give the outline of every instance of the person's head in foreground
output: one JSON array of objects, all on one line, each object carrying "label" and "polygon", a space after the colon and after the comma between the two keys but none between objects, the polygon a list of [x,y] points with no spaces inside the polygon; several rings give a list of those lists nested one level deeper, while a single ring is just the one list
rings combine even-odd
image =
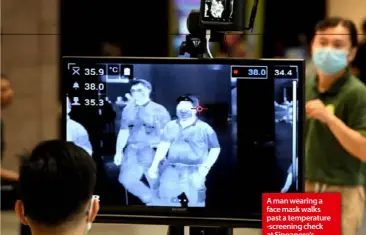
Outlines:
[{"label": "person's head in foreground", "polygon": [[96,182],[96,166],[89,154],[81,148],[72,143],[59,140],[41,142],[29,155],[23,159],[20,168],[19,188],[20,198],[15,205],[15,211],[21,222],[22,223],[30,226],[33,235],[82,235],[87,233],[99,209],[99,200],[94,197],[93,193]]},{"label": "person's head in foreground", "polygon": [[314,38],[312,42],[312,59],[318,71],[319,78],[327,78],[338,77],[344,73],[348,66],[353,60],[357,52],[358,40],[357,29],[355,25],[352,21],[338,17],[332,17],[321,21],[316,25]]}]

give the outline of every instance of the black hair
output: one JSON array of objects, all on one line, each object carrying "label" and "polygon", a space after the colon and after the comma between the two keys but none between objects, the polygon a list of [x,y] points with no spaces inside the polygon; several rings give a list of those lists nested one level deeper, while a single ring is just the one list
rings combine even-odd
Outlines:
[{"label": "black hair", "polygon": [[152,86],[151,83],[144,79],[133,79],[135,80],[131,80],[131,86],[132,86],[140,84],[144,86],[150,90],[152,90]]},{"label": "black hair", "polygon": [[[361,28],[363,32],[361,33],[366,34],[366,20],[365,18],[362,24]],[[366,35],[365,34],[365,36],[366,36]]]},{"label": "black hair", "polygon": [[349,20],[350,19],[345,19],[341,17],[331,17],[323,20],[322,20],[316,24],[315,29],[315,34],[319,31],[323,31],[327,29],[336,27],[340,25],[341,25],[346,28],[349,32],[349,34],[351,42],[352,47],[357,47],[358,45],[358,35],[357,28],[353,21]]},{"label": "black hair", "polygon": [[59,140],[52,140],[43,142],[36,146],[30,154],[22,159],[20,167],[19,189],[20,197],[23,203],[25,215],[34,222],[48,226],[57,226],[86,215],[96,182],[96,167],[94,161],[86,151],[72,143]]},{"label": "black hair", "polygon": [[176,101],[178,102],[176,103],[180,103],[182,101],[188,101],[192,103],[193,105],[193,107],[197,107],[199,104],[199,99],[195,96],[187,94],[188,95],[179,96]]}]

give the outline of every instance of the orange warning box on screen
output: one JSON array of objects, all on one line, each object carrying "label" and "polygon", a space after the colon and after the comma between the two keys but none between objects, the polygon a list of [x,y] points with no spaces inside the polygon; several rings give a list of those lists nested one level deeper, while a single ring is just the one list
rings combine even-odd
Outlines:
[{"label": "orange warning box on screen", "polygon": [[302,235],[341,235],[341,197],[340,193],[266,193],[262,195],[262,235],[287,235],[291,234]]}]

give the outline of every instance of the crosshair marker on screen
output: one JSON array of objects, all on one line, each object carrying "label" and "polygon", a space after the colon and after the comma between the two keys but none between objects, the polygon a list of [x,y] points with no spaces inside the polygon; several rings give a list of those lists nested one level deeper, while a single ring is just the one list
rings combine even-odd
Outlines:
[{"label": "crosshair marker on screen", "polygon": [[202,106],[201,107],[199,103],[196,107],[192,108],[192,109],[196,110],[198,115],[201,115],[199,114],[205,110],[208,110],[208,108]]}]

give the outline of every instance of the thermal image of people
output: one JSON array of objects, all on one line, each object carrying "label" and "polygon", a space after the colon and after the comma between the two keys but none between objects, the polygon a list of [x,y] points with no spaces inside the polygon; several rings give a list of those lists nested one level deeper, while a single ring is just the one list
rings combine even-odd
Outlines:
[{"label": "thermal image of people", "polygon": [[223,10],[224,12],[224,7],[221,0],[212,0],[211,11],[211,15],[216,18],[221,18],[222,16]]},{"label": "thermal image of people", "polygon": [[82,148],[91,155],[93,154],[92,146],[90,142],[88,133],[86,129],[79,123],[71,119],[69,115],[72,109],[72,106],[69,97],[67,97],[67,121],[66,119],[67,125],[67,141],[73,142],[76,146],[77,145]]},{"label": "thermal image of people", "polygon": [[150,97],[152,89],[151,83],[142,79],[137,79],[132,81],[130,101],[123,110],[121,119],[120,128],[117,139],[116,148],[116,153],[114,157],[114,163],[121,166],[121,170],[119,176],[119,181],[127,191],[140,199],[143,203],[147,204],[151,203],[152,197],[152,189],[141,180],[143,176],[145,176],[153,161],[156,148],[160,142],[162,130],[171,119],[170,115],[165,107],[152,101]]},{"label": "thermal image of people", "polygon": [[[281,104],[280,104],[275,101],[274,100],[275,112],[275,122],[279,122],[283,121],[287,123],[292,124],[293,115],[293,101],[286,101]],[[296,107],[298,107],[298,103],[297,101]],[[298,113],[298,110],[297,111]]]},{"label": "thermal image of people", "polygon": [[210,16],[208,14],[209,7],[206,3],[205,5],[205,12],[204,16],[206,17]]},{"label": "thermal image of people", "polygon": [[188,206],[193,207],[204,207],[206,198],[206,188],[205,184],[206,178],[211,168],[217,160],[221,150],[217,135],[211,126],[201,120],[197,116],[197,112],[194,108],[198,106],[199,100],[193,96],[182,96],[177,99],[176,115],[177,113],[177,120],[170,121],[164,128],[162,140],[158,147],[152,164],[148,172],[149,178],[159,178],[159,186],[157,195],[160,200],[160,206],[169,206],[180,203],[179,197],[182,193],[186,195],[189,201]]}]

